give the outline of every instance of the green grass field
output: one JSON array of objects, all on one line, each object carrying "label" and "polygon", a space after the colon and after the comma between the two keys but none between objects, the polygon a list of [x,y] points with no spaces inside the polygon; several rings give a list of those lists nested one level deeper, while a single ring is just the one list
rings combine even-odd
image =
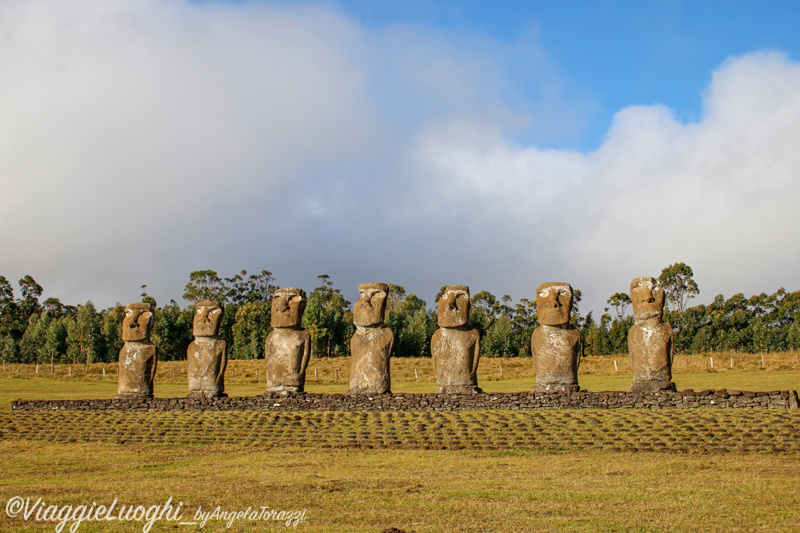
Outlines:
[{"label": "green grass field", "polygon": [[[306,510],[305,518],[295,528],[276,521],[208,522],[203,527],[156,521],[151,531],[259,531],[380,532],[393,527],[406,532],[465,531],[796,531],[800,520],[800,410],[618,410],[486,411],[381,413],[366,412],[168,412],[164,413],[10,412],[8,405],[14,399],[110,398],[117,392],[113,365],[55,369],[57,373],[14,365],[0,373],[0,451],[3,462],[0,497],[4,507],[17,496],[43,499],[48,505],[119,504],[153,506],[169,499],[183,503],[183,520],[191,521],[198,509],[236,511],[267,506],[274,510]],[[675,362],[678,388],[768,390],[800,388],[800,371],[789,353],[786,358],[735,360],[732,368],[703,368],[706,360]],[[491,392],[528,390],[535,382],[526,359],[482,361],[481,387]],[[630,384],[630,371],[609,357],[583,363],[580,382],[587,390],[626,390]],[[397,392],[430,392],[436,389],[426,360],[393,361],[393,389]],[[341,392],[347,386],[346,360],[313,360],[307,389],[312,392]],[[259,361],[235,361],[228,372],[227,388],[230,395],[255,395],[264,392],[263,375],[256,377]],[[179,362],[160,364],[156,393],[160,398],[186,394],[185,368]],[[0,531],[54,531],[56,524],[10,517],[0,513]],[[101,532],[143,531],[144,522],[82,523],[77,531]]]}]

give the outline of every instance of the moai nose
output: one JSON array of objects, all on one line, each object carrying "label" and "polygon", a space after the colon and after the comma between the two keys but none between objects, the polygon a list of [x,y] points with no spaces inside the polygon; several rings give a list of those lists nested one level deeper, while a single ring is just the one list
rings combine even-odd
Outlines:
[{"label": "moai nose", "polygon": [[558,295],[557,291],[551,291],[548,297],[548,304],[555,308],[560,307],[560,304],[558,300]]}]

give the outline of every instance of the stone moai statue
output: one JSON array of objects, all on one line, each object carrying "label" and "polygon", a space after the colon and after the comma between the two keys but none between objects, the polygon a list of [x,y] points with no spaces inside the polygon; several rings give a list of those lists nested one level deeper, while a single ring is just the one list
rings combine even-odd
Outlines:
[{"label": "stone moai statue", "polygon": [[271,325],[273,329],[265,341],[265,350],[267,385],[267,392],[287,392],[299,393],[304,391],[305,375],[311,352],[311,342],[310,335],[301,325],[302,318],[306,305],[306,292],[297,288],[282,288],[275,291],[272,302],[271,313]]},{"label": "stone moai statue", "polygon": [[354,305],[354,322],[356,330],[351,339],[350,345],[351,355],[350,388],[345,394],[355,394],[367,395],[391,393],[390,367],[389,363],[394,337],[390,328],[384,325],[384,317],[388,292],[388,285],[384,283],[364,283],[359,285],[360,298]]},{"label": "stone moai statue", "polygon": [[676,390],[675,384],[671,382],[671,368],[673,357],[673,331],[671,325],[662,321],[665,294],[663,289],[657,280],[651,277],[642,277],[632,280],[630,293],[635,321],[628,334],[629,353],[632,361],[633,371],[633,382],[631,392],[649,392],[661,390]]},{"label": "stone moai statue", "polygon": [[222,397],[227,396],[224,392],[224,375],[227,363],[226,342],[218,336],[224,311],[221,305],[215,301],[202,301],[197,304],[193,322],[193,332],[195,339],[189,346],[187,352],[187,368],[189,391],[189,397]]},{"label": "stone moai statue", "polygon": [[157,365],[156,350],[155,345],[150,342],[150,336],[154,320],[154,311],[152,305],[147,303],[131,303],[126,307],[123,321],[121,337],[125,344],[119,352],[118,393],[114,398],[129,400],[153,397],[153,383]]},{"label": "stone moai statue", "polygon": [[537,381],[535,392],[577,392],[579,388],[577,374],[582,350],[580,332],[568,323],[572,306],[573,290],[569,284],[560,282],[550,282],[539,285],[537,292],[537,312],[540,326],[534,330],[532,337],[532,351]]},{"label": "stone moai statue", "polygon": [[431,341],[431,349],[434,369],[439,393],[479,393],[483,391],[477,386],[477,369],[479,361],[480,333],[467,325],[470,308],[469,287],[461,285],[449,285],[445,290],[437,305],[439,327],[434,334]]}]

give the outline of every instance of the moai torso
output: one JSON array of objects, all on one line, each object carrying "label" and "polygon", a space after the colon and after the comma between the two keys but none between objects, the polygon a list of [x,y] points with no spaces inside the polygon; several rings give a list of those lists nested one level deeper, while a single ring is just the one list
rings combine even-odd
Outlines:
[{"label": "moai torso", "polygon": [[187,368],[189,391],[189,397],[220,397],[227,396],[224,392],[224,375],[227,364],[226,342],[218,336],[223,314],[223,308],[216,302],[204,301],[198,302],[193,324],[193,332],[196,338],[189,346],[187,352]]},{"label": "moai torso", "polygon": [[394,337],[393,332],[383,324],[388,290],[388,285],[381,283],[364,283],[359,286],[360,299],[354,304],[354,322],[357,328],[350,342],[351,359],[350,388],[345,394],[383,394],[391,392],[390,367],[389,363]]},{"label": "moai torso", "polygon": [[673,331],[671,325],[662,321],[664,301],[664,292],[658,281],[651,277],[635,278],[631,284],[631,296],[635,321],[628,334],[628,346],[633,368],[633,383],[630,389],[634,392],[649,392],[661,390],[675,390],[675,385],[671,381],[671,368],[673,356]]},{"label": "moai torso", "polygon": [[582,349],[579,331],[568,324],[572,303],[572,287],[565,283],[544,283],[537,290],[537,312],[541,324],[533,333],[531,343],[537,381],[535,392],[575,392],[579,390],[577,374]]},{"label": "moai torso", "polygon": [[581,343],[579,331],[574,328],[542,325],[535,329],[532,338],[532,352],[535,362],[535,369],[537,381],[536,392],[573,392],[578,390],[578,381],[577,374],[581,353]]},{"label": "moai torso", "polygon": [[310,335],[307,330],[287,328],[274,328],[272,332],[268,335],[265,344],[265,351],[268,391],[279,391],[304,392],[305,373],[310,355]]},{"label": "moai torso", "polygon": [[364,328],[355,332],[350,342],[351,358],[350,385],[349,394],[382,394],[391,392],[391,385],[389,361],[394,338],[393,333],[389,327]]},{"label": "moai torso", "polygon": [[284,288],[276,291],[273,297],[271,316],[271,323],[273,330],[267,337],[265,344],[265,352],[267,383],[267,392],[292,392],[299,393],[304,391],[305,373],[310,358],[311,348],[310,334],[301,327],[302,316],[306,305],[306,296],[304,290],[293,288]]},{"label": "moai torso", "polygon": [[123,323],[122,338],[124,345],[119,354],[118,385],[118,393],[115,398],[120,399],[136,399],[153,397],[154,389],[153,383],[157,364],[156,348],[150,341],[150,334],[153,322],[153,310],[150,304],[144,303],[133,303],[126,307]]},{"label": "moai torso", "polygon": [[482,391],[477,385],[477,369],[479,361],[480,333],[467,325],[470,305],[469,289],[465,286],[448,286],[437,304],[438,323],[439,327],[431,339],[431,350],[435,374],[439,393],[477,393]]}]

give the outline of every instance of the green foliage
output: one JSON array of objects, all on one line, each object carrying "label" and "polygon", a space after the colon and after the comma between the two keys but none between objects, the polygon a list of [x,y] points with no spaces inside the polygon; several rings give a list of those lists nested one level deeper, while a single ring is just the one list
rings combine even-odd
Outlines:
[{"label": "green foliage", "polygon": [[394,340],[392,356],[397,357],[411,357],[430,356],[430,340],[436,328],[435,318],[427,310],[425,301],[413,294],[409,294],[394,305],[392,310],[387,313],[385,323],[394,332]]},{"label": "green foliage", "polygon": [[106,352],[103,361],[117,361],[118,355],[124,344],[121,338],[122,323],[125,315],[125,307],[118,303],[113,307],[105,310],[101,313],[102,321],[102,334],[105,340]]},{"label": "green foliage", "polygon": [[513,322],[507,315],[503,314],[493,320],[485,335],[481,340],[481,351],[490,356],[506,357],[512,355],[517,355],[518,351],[515,347],[514,343],[513,328]]},{"label": "green foliage", "polygon": [[628,334],[630,329],[634,323],[633,317],[613,320],[610,324],[607,335],[607,349],[606,353],[615,354],[624,354],[628,353]]},{"label": "green foliage", "polygon": [[225,278],[226,298],[229,302],[237,305],[241,305],[252,302],[269,302],[276,288],[272,283],[274,280],[272,273],[266,270],[262,270],[259,274],[252,274],[248,276],[246,270],[242,270],[240,273],[230,278]]},{"label": "green foliage", "polygon": [[627,293],[619,292],[611,296],[607,301],[614,309],[618,320],[624,318],[627,307],[632,303],[630,297]]},{"label": "green foliage", "polygon": [[584,327],[583,320],[580,314],[579,306],[582,299],[582,294],[581,290],[573,288],[573,294],[572,307],[570,315],[570,325],[580,328]]},{"label": "green foliage", "polygon": [[469,322],[470,326],[476,328],[481,335],[480,355],[484,357],[531,356],[530,345],[532,332],[538,324],[535,300],[523,299],[512,307],[512,298],[508,295],[504,295],[499,300],[489,292],[484,290],[477,293],[473,296]]},{"label": "green foliage", "polygon": [[264,270],[257,274],[249,274],[244,270],[230,278],[220,278],[216,271],[210,270],[192,271],[189,282],[186,284],[183,298],[195,305],[201,301],[217,301],[224,305],[229,303],[239,305],[250,302],[266,302],[270,300],[276,288],[272,283],[274,279],[271,272]]},{"label": "green foliage", "polygon": [[683,314],[687,304],[688,300],[699,294],[699,287],[693,279],[693,271],[689,266],[681,262],[669,266],[663,269],[659,277],[659,280],[665,291],[666,300],[670,305],[671,309]]},{"label": "green foliage", "polygon": [[267,335],[271,332],[270,321],[271,312],[270,304],[263,302],[248,302],[239,307],[235,317],[235,321],[232,328],[233,334],[233,343],[229,351],[231,359],[256,359],[264,357],[264,346]]},{"label": "green foliage", "polygon": [[194,306],[189,306],[182,310],[173,299],[168,305],[155,311],[155,319],[151,335],[151,340],[156,347],[157,359],[166,361],[181,360],[186,359],[187,348],[193,339],[192,326],[194,311]]},{"label": "green foliage", "polygon": [[222,303],[226,302],[226,290],[223,281],[219,277],[216,271],[210,270],[201,270],[190,273],[190,281],[186,284],[183,298],[188,301],[195,307],[199,301],[218,301]]},{"label": "green foliage", "polygon": [[[762,293],[748,297],[740,293],[726,299],[719,294],[711,304],[688,307],[685,303],[698,292],[691,268],[680,262],[664,269],[660,277],[670,304],[663,317],[674,328],[676,353],[725,351],[760,352],[800,350],[800,291],[790,293],[781,288],[773,294]],[[15,298],[14,289],[5,277],[0,276],[0,357],[8,362],[115,362],[122,344],[120,332],[125,309],[120,303],[99,313],[91,302],[76,307],[63,304],[55,297],[39,302],[44,290],[30,275],[19,280],[21,298]],[[230,278],[221,278],[212,270],[192,272],[184,296],[191,300],[215,299],[226,305],[220,335],[226,341],[231,358],[252,359],[263,357],[263,342],[269,332],[270,302],[274,290],[272,273],[266,270],[249,276],[245,270]],[[529,356],[531,334],[538,325],[535,300],[521,299],[516,305],[508,294],[498,298],[485,289],[472,296],[469,324],[481,333],[481,357]],[[304,327],[310,331],[313,356],[349,356],[349,342],[354,330],[351,305],[325,274],[320,276],[321,285],[311,292],[303,320]],[[393,357],[430,356],[430,340],[437,327],[436,312],[427,309],[426,302],[399,285],[389,284],[386,323],[394,333]],[[626,313],[631,300],[625,292],[614,293],[607,301],[615,310],[613,319],[606,308],[598,323],[591,314],[580,316],[581,291],[576,289],[570,322],[580,329],[586,355],[627,354],[627,335],[635,320]],[[183,360],[192,337],[193,304],[183,309],[173,300],[163,308],[156,307],[152,338],[161,360]],[[143,284],[143,301],[155,303]],[[435,300],[445,292],[443,286]]]},{"label": "green foliage", "polygon": [[350,309],[350,302],[346,300],[338,289],[334,289],[328,275],[317,276],[322,281],[322,285],[316,288],[308,297],[307,304],[302,324],[309,331],[312,345],[312,357],[329,357],[349,355],[349,342],[355,328],[352,322],[352,313]]},{"label": "green foliage", "polygon": [[67,324],[67,355],[74,363],[83,362],[90,364],[94,362],[100,362],[103,352],[103,339],[101,333],[101,319],[92,302],[88,300],[86,304],[78,306],[76,317]]},{"label": "green foliage", "polygon": [[66,354],[67,346],[68,329],[67,322],[72,319],[66,315],[52,319],[49,323],[45,338],[45,342],[43,348],[47,358],[52,365],[55,361],[60,361],[62,356]]},{"label": "green foliage", "polygon": [[29,363],[34,363],[43,362],[46,357],[45,345],[46,341],[46,336],[50,321],[50,316],[45,312],[34,314],[29,317],[28,326],[23,335],[20,341],[20,362]]}]

